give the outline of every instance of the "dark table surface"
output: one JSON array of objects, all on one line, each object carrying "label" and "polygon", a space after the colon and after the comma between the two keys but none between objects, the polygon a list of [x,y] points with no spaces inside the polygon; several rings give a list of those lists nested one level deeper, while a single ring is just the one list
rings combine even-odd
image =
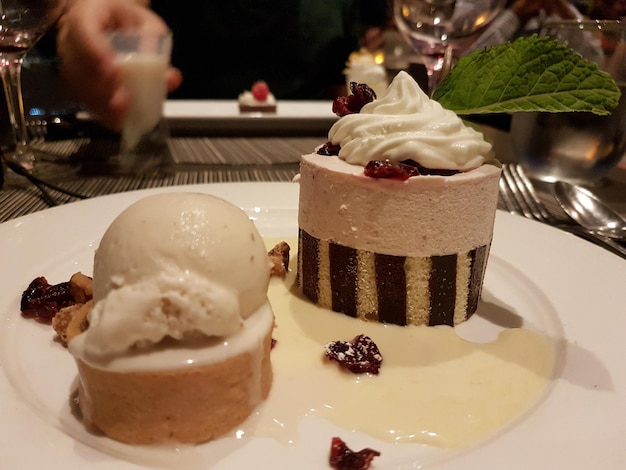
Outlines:
[{"label": "dark table surface", "polygon": [[[239,135],[221,136],[210,133],[203,135],[186,135],[177,133],[168,139],[166,152],[160,157],[149,162],[148,168],[127,170],[119,169],[118,136],[100,132],[73,138],[65,138],[50,132],[46,140],[40,140],[35,144],[52,155],[36,163],[33,176],[65,191],[89,198],[127,191],[165,186],[223,182],[288,182],[297,174],[300,155],[312,152],[316,146],[326,141],[326,131],[320,128],[316,134],[312,128],[303,135],[259,135],[253,136]],[[49,198],[45,197],[40,189],[31,180],[4,167],[4,183],[0,193],[0,223],[47,208],[54,204],[72,203],[80,198],[48,188]],[[594,189],[621,213],[626,215],[626,166],[616,168],[609,177]],[[493,141],[497,157],[503,162],[516,161],[507,132],[483,123],[483,130]],[[539,184],[538,188],[548,204],[552,203],[549,189]]]},{"label": "dark table surface", "polygon": [[[312,152],[317,145],[324,142],[325,136],[314,137],[169,137],[165,154],[149,163],[148,168],[125,170],[118,165],[118,140],[109,138],[82,138],[39,143],[37,148],[42,148],[54,155],[37,162],[32,174],[41,181],[85,197],[94,197],[127,191],[165,186],[225,182],[278,182],[291,181],[298,171],[300,154]],[[0,192],[0,223],[50,207],[51,201],[45,199],[40,189],[28,178],[13,171],[4,165],[4,184]],[[80,199],[48,187],[49,195],[60,205]]]}]

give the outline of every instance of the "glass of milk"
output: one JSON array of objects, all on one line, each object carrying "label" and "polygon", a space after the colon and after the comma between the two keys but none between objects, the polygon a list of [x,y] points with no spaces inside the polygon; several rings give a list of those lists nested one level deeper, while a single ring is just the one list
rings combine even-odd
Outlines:
[{"label": "glass of milk", "polygon": [[162,122],[164,104],[167,94],[167,85],[166,76],[170,61],[172,45],[172,37],[171,32],[158,33],[153,31],[139,30],[118,30],[109,33],[109,40],[116,53],[116,60],[120,67],[123,84],[131,94],[131,103],[121,133],[120,152],[123,164],[130,164],[130,157],[157,155],[162,152],[165,146],[166,131]]}]

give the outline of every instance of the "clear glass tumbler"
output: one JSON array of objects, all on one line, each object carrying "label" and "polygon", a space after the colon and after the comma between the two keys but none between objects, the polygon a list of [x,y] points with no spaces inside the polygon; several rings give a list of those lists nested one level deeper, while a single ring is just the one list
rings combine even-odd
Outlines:
[{"label": "clear glass tumbler", "polygon": [[599,67],[612,75],[622,92],[618,107],[608,116],[600,116],[587,112],[557,113],[517,113],[513,115],[511,125],[511,139],[518,160],[530,176],[543,181],[551,182],[562,180],[574,183],[592,185],[599,183],[617,164],[626,154],[626,57],[626,24],[619,21],[573,21],[547,22],[542,33],[572,48],[589,60],[596,62]]}]

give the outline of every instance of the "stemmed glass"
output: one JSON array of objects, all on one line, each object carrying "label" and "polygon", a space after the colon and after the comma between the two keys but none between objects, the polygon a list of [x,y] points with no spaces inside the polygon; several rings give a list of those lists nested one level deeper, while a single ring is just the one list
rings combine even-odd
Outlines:
[{"label": "stemmed glass", "polygon": [[18,164],[27,170],[32,169],[36,157],[35,150],[30,147],[26,126],[21,85],[21,71],[24,58],[36,43],[55,22],[61,13],[61,0],[0,0],[0,71],[13,133],[15,147],[8,152],[8,156],[13,162]]},{"label": "stemmed glass", "polygon": [[440,72],[452,66],[452,62],[459,51],[467,47],[477,37],[476,33],[490,23],[501,10],[505,4],[505,0],[394,0],[393,5],[394,19],[400,33],[420,57],[426,69],[428,77],[428,93],[432,96],[438,82]]}]

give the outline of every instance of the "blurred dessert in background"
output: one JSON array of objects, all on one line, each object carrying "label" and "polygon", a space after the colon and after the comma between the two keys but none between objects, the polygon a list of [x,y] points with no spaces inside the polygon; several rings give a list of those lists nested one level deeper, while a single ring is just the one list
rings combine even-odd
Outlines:
[{"label": "blurred dessert in background", "polygon": [[244,91],[239,95],[238,100],[239,109],[241,113],[249,112],[276,113],[277,109],[277,103],[275,97],[271,92],[268,85],[265,81],[260,80],[253,84],[251,90]]},{"label": "blurred dessert in background", "polygon": [[389,82],[386,69],[383,64],[383,56],[382,52],[377,54],[370,51],[366,48],[362,48],[351,53],[347,62],[344,72],[348,90],[350,89],[350,83],[353,82],[361,84],[366,84],[373,89],[378,98],[386,91]]},{"label": "blurred dessert in background", "polygon": [[257,405],[267,397],[272,383],[270,352],[274,318],[267,296],[270,273],[270,263],[263,240],[249,217],[236,206],[211,195],[188,193],[166,193],[145,198],[132,205],[119,215],[104,234],[94,259],[93,307],[87,315],[87,328],[76,336],[66,338],[79,370],[78,401],[85,423],[102,431],[110,437],[127,443],[146,444],[171,441],[187,443],[203,442],[220,436],[245,420]]}]

